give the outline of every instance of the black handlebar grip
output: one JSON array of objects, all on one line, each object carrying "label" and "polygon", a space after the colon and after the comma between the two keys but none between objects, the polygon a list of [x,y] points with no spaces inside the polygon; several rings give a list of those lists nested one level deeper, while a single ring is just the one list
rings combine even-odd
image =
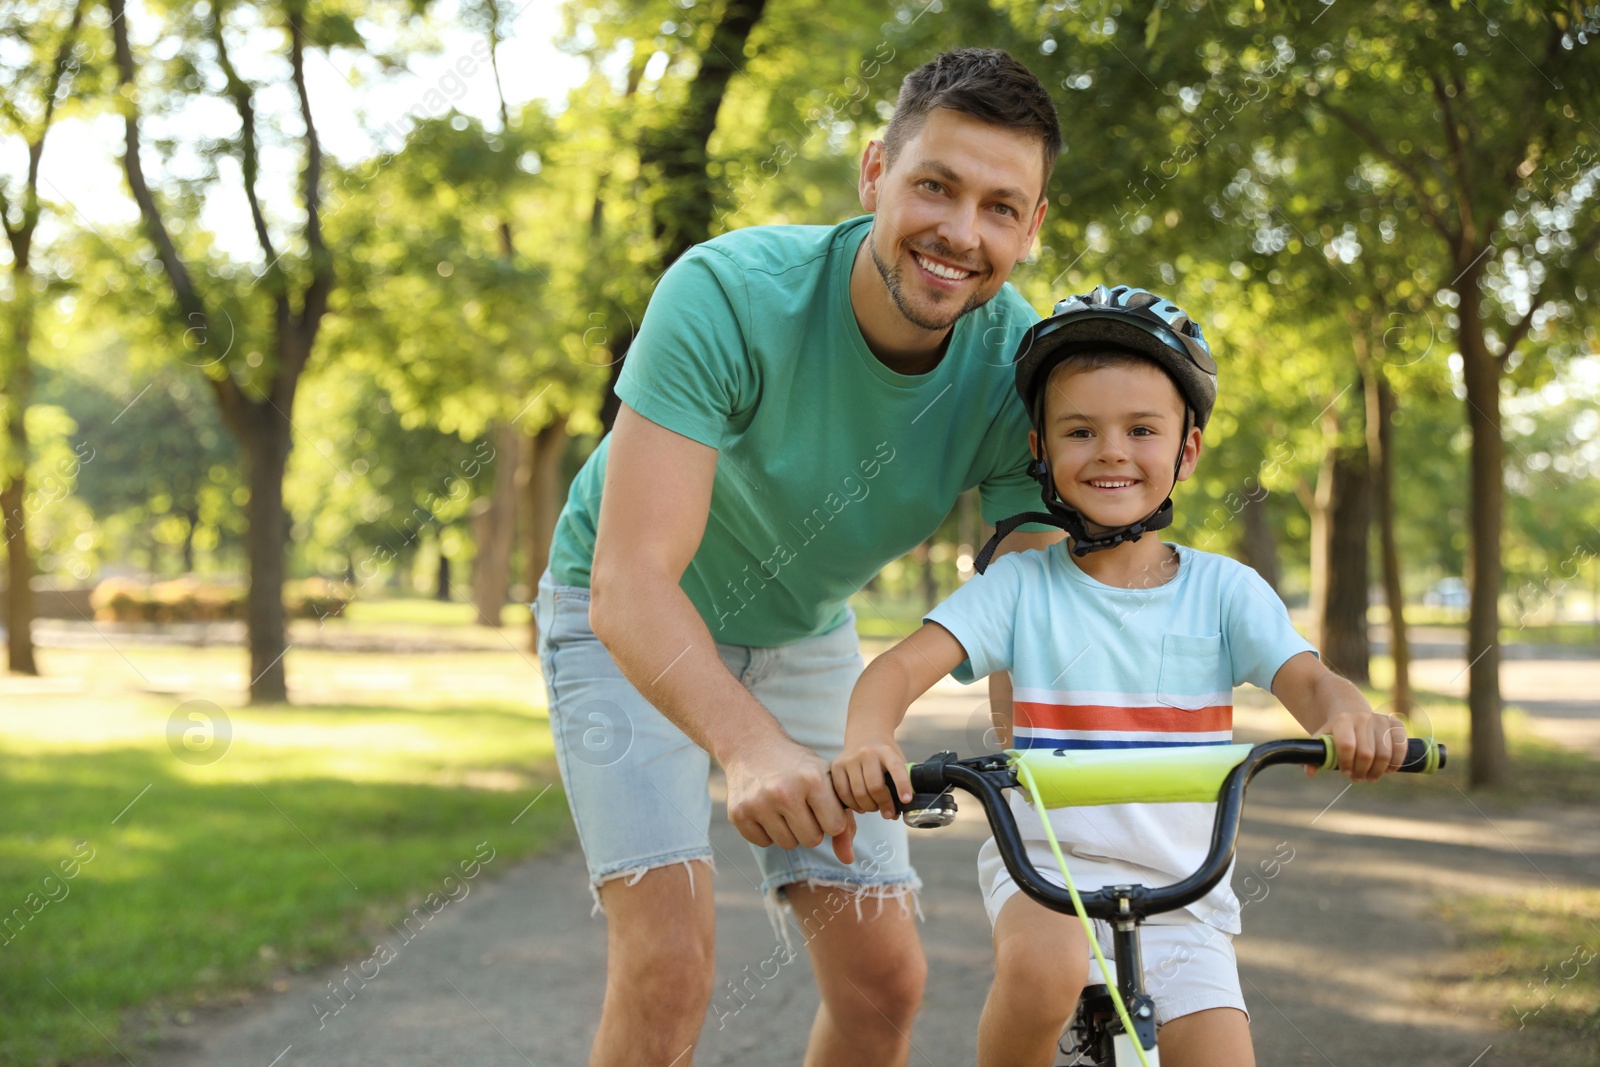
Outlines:
[{"label": "black handlebar grip", "polygon": [[885,783],[891,795],[892,801],[896,812],[903,815],[909,806],[900,799],[899,789],[892,776],[886,772],[884,776]]},{"label": "black handlebar grip", "polygon": [[1398,770],[1403,773],[1432,773],[1445,767],[1447,760],[1447,749],[1444,744],[1421,738],[1409,738],[1406,756]]}]

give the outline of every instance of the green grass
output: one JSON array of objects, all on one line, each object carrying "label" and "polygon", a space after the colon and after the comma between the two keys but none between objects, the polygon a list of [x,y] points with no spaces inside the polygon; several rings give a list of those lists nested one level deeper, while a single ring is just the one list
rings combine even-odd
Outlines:
[{"label": "green grass", "polygon": [[1585,646],[1593,649],[1600,641],[1600,628],[1591,623],[1566,622],[1553,624],[1532,624],[1522,627],[1501,627],[1501,641],[1505,644],[1551,644]]},{"label": "green grass", "polygon": [[[539,794],[555,777],[539,676],[522,656],[509,652],[429,656],[340,655],[292,650],[286,662],[292,690],[339,696],[291,706],[242,707],[244,652],[237,649],[129,649],[117,651],[44,650],[41,679],[0,678],[0,971],[0,1064],[75,1062],[112,1053],[96,1027],[131,1055],[164,1016],[228,999],[281,975],[370,952],[375,937],[430,893],[459,895],[569,832],[560,790]],[[233,735],[223,757],[203,766],[182,761],[169,747],[168,720],[182,703],[213,699],[227,717]],[[445,883],[449,877],[476,860],[482,865],[474,880]],[[65,879],[60,863],[77,858],[76,877]]]},{"label": "green grass", "polygon": [[[1505,644],[1543,644],[1572,645],[1594,647],[1600,640],[1600,628],[1591,622],[1531,623],[1519,626],[1515,606],[1503,603],[1501,612],[1500,643]],[[1406,605],[1405,616],[1408,626],[1458,630],[1464,638],[1467,622],[1467,609]],[[1372,624],[1384,624],[1387,620],[1387,609],[1375,605],[1368,615]]]},{"label": "green grass", "polygon": [[[355,626],[394,623],[440,626],[467,626],[474,622],[477,613],[471,604],[455,601],[442,602],[431,598],[402,598],[364,599],[358,597],[349,604],[341,620],[329,620],[328,626],[341,622]],[[524,604],[506,604],[502,610],[502,621],[505,626],[526,625],[530,610]]]},{"label": "green grass", "polygon": [[1595,1049],[1600,1047],[1600,888],[1545,888],[1520,894],[1510,900],[1503,896],[1460,896],[1444,902],[1443,915],[1460,933],[1467,956],[1464,973],[1441,976],[1454,981],[1444,998],[1491,1017],[1512,1031],[1510,1047],[1522,1055],[1521,1062],[1563,1067],[1595,1064]]},{"label": "green grass", "polygon": [[[1503,711],[1502,722],[1512,766],[1510,783],[1504,788],[1472,790],[1471,795],[1476,803],[1512,809],[1530,804],[1600,805],[1600,762],[1539,736],[1528,726],[1523,711],[1511,705]],[[1407,730],[1412,736],[1430,736],[1448,746],[1449,760],[1444,772],[1431,777],[1406,775],[1404,780],[1387,778],[1371,785],[1374,790],[1396,790],[1396,799],[1419,789],[1456,796],[1456,789],[1466,791],[1470,748],[1468,709],[1460,699],[1420,690],[1415,694],[1416,708]],[[1364,692],[1375,707],[1388,698],[1388,693],[1368,688]]]}]

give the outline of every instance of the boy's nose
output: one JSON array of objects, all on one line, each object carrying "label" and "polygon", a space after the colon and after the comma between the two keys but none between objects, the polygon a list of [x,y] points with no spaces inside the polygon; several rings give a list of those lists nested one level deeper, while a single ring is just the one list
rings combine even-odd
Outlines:
[{"label": "boy's nose", "polygon": [[1126,454],[1118,442],[1110,436],[1101,436],[1101,447],[1096,458],[1101,462],[1118,463],[1124,463],[1128,460]]}]

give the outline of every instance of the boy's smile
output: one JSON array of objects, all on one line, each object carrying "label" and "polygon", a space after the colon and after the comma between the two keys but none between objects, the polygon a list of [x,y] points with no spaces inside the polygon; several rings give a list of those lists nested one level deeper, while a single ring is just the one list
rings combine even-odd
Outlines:
[{"label": "boy's smile", "polygon": [[[1156,510],[1169,495],[1180,450],[1185,454],[1177,480],[1189,478],[1200,453],[1200,430],[1191,427],[1185,436],[1185,405],[1174,383],[1155,364],[1140,362],[1090,368],[1076,367],[1070,359],[1053,373],[1047,385],[1044,447],[1058,494],[1066,504],[1080,512],[1091,526],[1110,530],[1138,522]],[[1030,433],[1030,445],[1038,456],[1041,445],[1037,433]]]}]

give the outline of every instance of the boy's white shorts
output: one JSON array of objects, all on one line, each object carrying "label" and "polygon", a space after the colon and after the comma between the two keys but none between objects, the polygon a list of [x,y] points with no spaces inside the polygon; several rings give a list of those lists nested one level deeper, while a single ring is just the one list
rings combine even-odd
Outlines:
[{"label": "boy's white shorts", "polygon": [[[1231,1007],[1249,1015],[1243,998],[1231,935],[1207,924],[1184,911],[1154,915],[1140,927],[1140,940],[1144,964],[1146,990],[1156,1003],[1157,1025],[1207,1009]],[[1007,871],[992,838],[981,847],[978,860],[980,884],[991,925],[995,923],[1004,903],[1021,891]],[[1105,962],[1114,969],[1111,926],[1097,919],[1093,923]],[[1088,984],[1113,984],[1104,977],[1090,953]],[[1041,867],[1041,875],[1059,884],[1059,876]]]}]

